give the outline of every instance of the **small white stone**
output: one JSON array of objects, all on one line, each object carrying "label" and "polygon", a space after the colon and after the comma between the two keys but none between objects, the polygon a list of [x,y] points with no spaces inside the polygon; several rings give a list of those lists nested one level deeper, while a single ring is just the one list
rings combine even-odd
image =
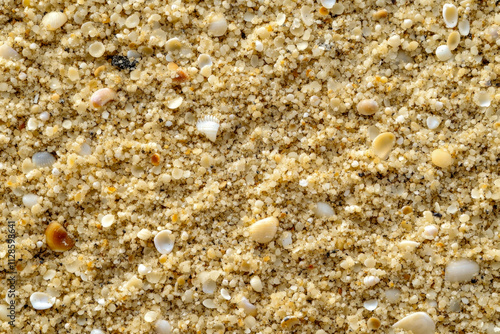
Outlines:
[{"label": "small white stone", "polygon": [[175,241],[173,234],[168,230],[162,230],[155,236],[154,241],[155,246],[158,251],[162,254],[169,254],[173,249]]},{"label": "small white stone", "polygon": [[368,276],[363,279],[364,284],[368,287],[370,287],[374,286],[380,282],[380,279],[378,277],[374,276]]},{"label": "small white stone", "polygon": [[39,116],[40,120],[44,121],[44,122],[48,120],[50,118],[50,114],[47,112],[42,112]]},{"label": "small white stone", "polygon": [[91,330],[90,334],[105,334],[105,333],[103,330],[99,329],[94,329],[92,330]]},{"label": "small white stone", "polygon": [[181,106],[182,102],[183,102],[183,98],[180,96],[176,96],[178,97],[175,97],[168,102],[167,105],[169,109],[176,109]]},{"label": "small white stone", "polygon": [[396,323],[391,327],[396,328],[400,328],[405,330],[410,331],[414,334],[435,334],[435,324],[431,317],[427,313],[423,312],[418,312],[409,315],[405,317]]},{"label": "small white stone", "polygon": [[158,320],[155,325],[155,329],[157,334],[171,334],[172,330],[170,323],[166,320],[165,320],[161,319],[163,320]]},{"label": "small white stone", "polygon": [[46,293],[40,292],[34,292],[30,297],[30,301],[33,308],[37,310],[45,310],[50,308],[55,304],[56,298]]},{"label": "small white stone", "polygon": [[22,201],[25,206],[29,208],[31,208],[36,204],[38,203],[39,196],[38,196],[34,194],[26,194],[22,197]]},{"label": "small white stone", "polygon": [[330,9],[336,4],[336,0],[321,0],[322,7],[323,5],[325,8]]},{"label": "small white stone", "polygon": [[475,262],[471,260],[465,259],[461,259],[452,261],[446,266],[445,273],[445,280],[452,282],[463,282],[470,281],[475,275],[479,273],[479,265]]},{"label": "small white stone", "polygon": [[263,290],[263,286],[261,280],[258,276],[253,276],[250,281],[250,285],[251,285],[254,291],[258,292],[262,292]]},{"label": "small white stone", "polygon": [[392,303],[396,303],[399,299],[400,293],[399,289],[393,288],[385,291],[385,296],[388,302]]},{"label": "small white stone", "polygon": [[399,242],[398,246],[402,249],[408,251],[412,251],[416,249],[419,245],[419,243],[414,241],[408,240],[403,240]]},{"label": "small white stone", "polygon": [[372,311],[376,309],[378,305],[378,301],[375,299],[370,299],[372,300],[368,300],[363,303],[364,308],[370,311]]},{"label": "small white stone", "polygon": [[439,127],[441,121],[440,120],[440,119],[434,116],[429,116],[426,121],[427,127],[432,130],[433,130]]},{"label": "small white stone", "polygon": [[114,223],[115,219],[114,215],[110,214],[107,214],[101,218],[101,223],[102,227],[106,227],[105,228],[109,227]]},{"label": "small white stone", "polygon": [[448,46],[446,45],[440,45],[436,50],[436,55],[439,61],[446,61],[452,58],[452,54]]},{"label": "small white stone", "polygon": [[214,36],[217,37],[223,36],[226,32],[228,26],[227,21],[224,16],[220,15],[216,15],[211,21],[211,22],[208,27],[208,32]]},{"label": "small white stone", "polygon": [[217,307],[217,306],[213,300],[211,299],[207,299],[203,301],[203,305],[208,308],[213,309]]},{"label": "small white stone", "polygon": [[104,44],[98,41],[91,44],[88,49],[89,54],[93,57],[97,58],[103,56],[105,49]]},{"label": "small white stone", "polygon": [[47,30],[52,31],[56,30],[63,26],[67,21],[67,15],[61,12],[55,11],[53,12],[47,13],[43,18],[41,23]]},{"label": "small white stone", "polygon": [[158,315],[158,313],[154,311],[148,311],[144,316],[144,320],[147,322],[151,322],[155,321]]},{"label": "small white stone", "polygon": [[438,232],[438,230],[437,226],[434,225],[424,226],[424,232],[423,230],[422,236],[426,239],[432,240],[433,239],[437,236]]},{"label": "small white stone", "polygon": [[474,97],[474,100],[477,105],[481,107],[489,107],[491,103],[492,99],[492,97],[489,93],[484,91],[479,91],[481,92],[476,93]]},{"label": "small white stone", "polygon": [[273,217],[269,217],[258,221],[248,227],[249,234],[251,239],[259,243],[269,243],[274,237],[277,231],[279,222],[277,218]]},{"label": "small white stone", "polygon": [[144,275],[149,274],[152,270],[152,268],[148,266],[142,265],[144,264],[139,264],[138,267],[138,273],[142,275]]},{"label": "small white stone", "polygon": [[200,69],[201,69],[207,66],[211,66],[213,63],[211,57],[207,54],[200,54],[198,58],[198,65]]},{"label": "small white stone", "polygon": [[458,27],[459,31],[462,36],[467,36],[470,32],[470,22],[467,20],[463,20],[458,23]]},{"label": "small white stone", "polygon": [[331,217],[335,215],[333,208],[327,203],[323,202],[318,202],[314,211],[316,215],[317,215],[320,217]]},{"label": "small white stone", "polygon": [[182,48],[182,44],[180,40],[177,38],[175,37],[168,40],[165,45],[165,49],[169,52],[172,52],[180,50]]},{"label": "small white stone", "polygon": [[16,52],[13,48],[6,44],[2,44],[0,47],[0,57],[4,58],[8,60],[17,60],[21,59],[21,58],[17,51]]},{"label": "small white stone", "polygon": [[242,297],[239,302],[238,305],[240,308],[244,308],[243,309],[247,315],[257,316],[257,310],[256,306],[250,303],[246,297]]}]

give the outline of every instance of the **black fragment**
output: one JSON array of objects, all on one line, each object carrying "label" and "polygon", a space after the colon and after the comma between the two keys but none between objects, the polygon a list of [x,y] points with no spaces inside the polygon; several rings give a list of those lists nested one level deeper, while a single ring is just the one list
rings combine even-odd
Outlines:
[{"label": "black fragment", "polygon": [[433,212],[432,215],[435,217],[441,218],[442,216],[442,214]]},{"label": "black fragment", "polygon": [[116,55],[112,57],[112,65],[120,69],[120,70],[124,70],[126,69],[131,70],[135,69],[135,68],[138,63],[139,62],[135,60],[131,61],[128,57],[119,55]]}]

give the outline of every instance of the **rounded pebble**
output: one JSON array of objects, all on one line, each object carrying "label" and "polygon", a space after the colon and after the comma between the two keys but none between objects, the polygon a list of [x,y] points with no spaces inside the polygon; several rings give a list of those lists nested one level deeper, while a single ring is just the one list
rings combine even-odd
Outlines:
[{"label": "rounded pebble", "polygon": [[109,88],[102,88],[93,93],[90,100],[92,107],[97,109],[102,107],[107,103],[112,100],[116,99],[116,95],[115,91]]},{"label": "rounded pebble", "polygon": [[442,149],[436,149],[431,153],[431,157],[432,163],[439,167],[443,168],[447,168],[448,167],[453,163],[453,159],[450,153]]},{"label": "rounded pebble", "polygon": [[367,324],[368,329],[375,330],[379,328],[380,328],[381,324],[380,320],[377,318],[376,318],[373,317],[368,319]]},{"label": "rounded pebble", "polygon": [[106,227],[105,228],[109,227],[114,223],[115,219],[114,215],[110,214],[107,214],[101,218],[101,223],[102,227]]},{"label": "rounded pebble", "polygon": [[4,44],[0,46],[0,57],[10,60],[18,60],[22,58],[20,56],[13,48],[6,44]]},{"label": "rounded pebble", "polygon": [[173,249],[175,241],[173,234],[168,230],[162,230],[155,236],[154,241],[155,246],[158,251],[162,254],[169,254]]},{"label": "rounded pebble", "polygon": [[279,222],[277,218],[273,217],[269,217],[258,221],[251,225],[248,229],[251,239],[259,243],[269,243],[274,237],[277,231]]},{"label": "rounded pebble", "polygon": [[367,99],[360,101],[357,105],[357,110],[359,114],[364,115],[366,116],[375,114],[378,110],[378,104],[375,100],[371,99]]},{"label": "rounded pebble", "polygon": [[56,298],[46,293],[40,292],[36,292],[30,295],[30,302],[33,308],[37,310],[45,310],[50,308],[55,304]]},{"label": "rounded pebble", "polygon": [[105,47],[103,43],[101,42],[94,42],[89,46],[88,51],[91,56],[97,58],[103,56],[103,55],[105,51]]},{"label": "rounded pebble", "polygon": [[396,323],[391,327],[396,328],[400,328],[405,330],[410,331],[414,334],[435,334],[435,324],[431,317],[427,313],[423,312],[416,312],[418,313],[413,313],[405,317]]},{"label": "rounded pebble", "polygon": [[479,273],[479,265],[475,262],[471,260],[465,259],[461,259],[452,261],[446,266],[445,273],[445,280],[452,282],[463,282],[470,281],[473,277]]},{"label": "rounded pebble", "polygon": [[38,196],[34,194],[26,194],[22,197],[22,201],[25,206],[29,208],[32,208],[38,202],[39,196]]},{"label": "rounded pebble", "polygon": [[262,292],[263,290],[263,286],[261,280],[258,276],[251,277],[250,284],[254,291],[258,292]]},{"label": "rounded pebble", "polygon": [[318,202],[316,205],[315,209],[314,211],[317,216],[322,217],[331,217],[335,214],[333,209],[329,204],[322,202]]},{"label": "rounded pebble", "polygon": [[151,322],[155,321],[158,315],[158,313],[154,311],[148,311],[144,316],[144,320],[147,322]]},{"label": "rounded pebble", "polygon": [[224,16],[216,16],[211,22],[208,27],[208,32],[214,36],[217,37],[223,36],[226,32],[228,26],[227,21]]},{"label": "rounded pebble", "polygon": [[372,145],[373,150],[376,156],[383,160],[387,158],[392,150],[393,147],[396,141],[395,138],[394,134],[387,132],[386,132],[379,135],[373,140]]},{"label": "rounded pebble", "polygon": [[166,320],[165,320],[161,319],[163,320],[158,320],[155,325],[155,329],[157,334],[171,334],[172,330],[170,323]]},{"label": "rounded pebble", "polygon": [[457,31],[453,31],[453,33],[452,31],[448,37],[447,41],[447,45],[450,51],[455,50],[458,46],[460,42],[460,35]]},{"label": "rounded pebble", "polygon": [[452,58],[452,54],[451,51],[447,45],[440,45],[436,50],[436,55],[439,61],[446,61]]},{"label": "rounded pebble", "polygon": [[431,116],[427,118],[426,123],[427,127],[432,130],[433,130],[439,127],[441,121],[437,117],[433,116]]},{"label": "rounded pebble", "polygon": [[443,7],[443,17],[445,24],[447,28],[453,28],[457,25],[458,19],[458,10],[456,6],[452,4],[445,4]]},{"label": "rounded pebble", "polygon": [[54,12],[47,13],[43,18],[42,20],[42,24],[47,30],[52,31],[56,30],[60,28],[67,22],[67,18],[66,14],[63,13],[58,11],[54,11]]}]

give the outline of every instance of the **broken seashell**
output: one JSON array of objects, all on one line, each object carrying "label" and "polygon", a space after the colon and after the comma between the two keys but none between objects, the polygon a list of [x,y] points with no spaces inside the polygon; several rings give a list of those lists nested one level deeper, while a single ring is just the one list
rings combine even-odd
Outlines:
[{"label": "broken seashell", "polygon": [[400,328],[405,330],[410,331],[414,334],[435,334],[435,324],[431,317],[427,313],[423,312],[417,312],[407,316],[394,324],[392,327],[395,328]]},{"label": "broken seashell", "polygon": [[46,293],[40,292],[36,292],[32,294],[31,293],[30,300],[31,304],[35,310],[45,310],[50,308],[55,304],[56,298]]},{"label": "broken seashell", "polygon": [[463,20],[458,23],[458,28],[461,35],[464,36],[468,35],[470,32],[470,22],[467,20]]},{"label": "broken seashell", "polygon": [[368,300],[363,303],[364,308],[368,310],[368,311],[372,311],[376,309],[378,305],[378,301],[375,299],[370,299],[372,300]]},{"label": "broken seashell", "polygon": [[162,230],[155,236],[154,241],[155,246],[158,251],[162,254],[169,254],[173,249],[175,240],[173,235],[172,235],[171,231],[167,230]]},{"label": "broken seashell", "polygon": [[32,157],[32,161],[36,168],[44,167],[48,167],[52,166],[55,162],[56,161],[55,157],[51,154],[47,152],[36,152]]},{"label": "broken seashell", "polygon": [[324,202],[319,202],[316,204],[316,208],[314,210],[315,214],[320,217],[331,217],[335,214],[333,208],[328,204]]},{"label": "broken seashell", "polygon": [[112,89],[108,88],[102,88],[93,93],[90,100],[91,104],[94,108],[99,108],[103,106],[110,101],[115,99],[116,98],[116,94]]},{"label": "broken seashell", "polygon": [[254,241],[261,243],[269,243],[274,237],[277,231],[279,222],[277,218],[273,217],[268,218],[262,219],[256,222],[249,227],[248,226],[248,230],[250,234],[250,238]]},{"label": "broken seashell", "polygon": [[458,10],[456,6],[452,4],[445,4],[443,7],[443,16],[445,24],[447,28],[453,28],[457,25],[458,19]]},{"label": "broken seashell", "polygon": [[379,283],[380,281],[380,279],[378,277],[374,276],[368,276],[363,279],[364,284],[368,287],[371,287]]},{"label": "broken seashell", "polygon": [[218,130],[220,126],[219,121],[216,117],[212,116],[207,116],[197,122],[196,126],[198,131],[199,131],[204,134],[207,138],[213,142],[215,142]]},{"label": "broken seashell", "polygon": [[238,303],[238,307],[243,308],[246,314],[254,316],[258,315],[257,314],[257,309],[255,305],[251,304],[247,298],[246,297],[242,297]]},{"label": "broken seashell", "polygon": [[22,58],[20,56],[13,48],[6,44],[4,44],[0,46],[0,57],[4,58],[8,60],[18,60]]},{"label": "broken seashell", "polygon": [[198,58],[198,65],[200,69],[201,69],[206,66],[211,66],[213,63],[210,56],[207,54],[200,54]]},{"label": "broken seashell", "polygon": [[456,31],[454,31],[449,34],[447,41],[447,45],[448,47],[451,51],[456,49],[458,46],[460,42],[460,34]]},{"label": "broken seashell", "polygon": [[452,261],[446,266],[445,273],[445,280],[452,282],[461,282],[470,281],[475,275],[479,273],[479,265],[475,262],[471,260],[465,259],[461,259]]},{"label": "broken seashell", "polygon": [[387,132],[386,132],[379,135],[373,140],[372,147],[374,151],[375,155],[377,155],[382,160],[386,159],[389,155],[395,143],[395,138],[394,134]]},{"label": "broken seashell", "polygon": [[183,102],[183,98],[181,96],[177,96],[168,102],[167,105],[169,109],[176,109],[181,106],[182,102]]},{"label": "broken seashell", "polygon": [[67,15],[63,13],[58,11],[54,11],[54,12],[47,13],[43,18],[42,20],[42,24],[47,30],[52,31],[56,30],[63,26],[67,21]]},{"label": "broken seashell", "polygon": [[336,0],[321,0],[322,7],[323,5],[325,8],[330,9],[336,4]]},{"label": "broken seashell", "polygon": [[114,223],[115,219],[114,215],[110,214],[107,214],[101,218],[101,225],[106,228],[111,226]]},{"label": "broken seashell", "polygon": [[282,320],[281,325],[281,327],[284,328],[290,328],[300,323],[300,321],[297,317],[293,316],[287,316]]},{"label": "broken seashell", "polygon": [[171,38],[166,42],[165,47],[167,51],[171,52],[180,50],[182,46],[182,44],[178,38]]},{"label": "broken seashell", "polygon": [[48,247],[52,250],[58,252],[63,252],[68,250],[74,247],[75,243],[72,237],[69,236],[66,230],[63,226],[56,222],[51,222],[48,226],[45,231],[46,241]]}]

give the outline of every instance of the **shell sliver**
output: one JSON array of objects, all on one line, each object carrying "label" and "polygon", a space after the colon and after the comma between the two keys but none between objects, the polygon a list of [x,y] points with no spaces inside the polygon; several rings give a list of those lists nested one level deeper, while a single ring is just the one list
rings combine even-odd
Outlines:
[{"label": "shell sliver", "polygon": [[431,317],[427,313],[423,312],[417,312],[409,315],[397,322],[391,327],[396,328],[400,328],[405,330],[410,331],[414,334],[435,334],[435,324]]},{"label": "shell sliver", "polygon": [[196,126],[198,131],[204,134],[207,138],[213,142],[215,142],[217,135],[219,127],[220,127],[219,120],[213,116],[207,116],[197,122]]}]

